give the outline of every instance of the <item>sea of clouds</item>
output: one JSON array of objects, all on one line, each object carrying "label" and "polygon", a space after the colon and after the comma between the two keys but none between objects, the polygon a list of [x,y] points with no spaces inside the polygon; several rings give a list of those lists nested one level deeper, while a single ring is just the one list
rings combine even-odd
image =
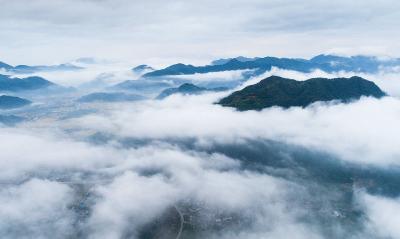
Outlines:
[{"label": "sea of clouds", "polygon": [[[347,104],[334,102],[317,103],[305,108],[296,107],[285,109],[274,107],[258,111],[241,112],[214,104],[230,92],[210,93],[193,96],[174,95],[163,100],[147,100],[138,102],[113,104],[106,107],[97,104],[95,112],[66,119],[40,119],[27,122],[13,128],[5,127],[0,128],[0,184],[0,238],[138,238],[143,227],[161,216],[168,208],[186,205],[202,205],[201,224],[205,229],[199,231],[198,238],[297,238],[400,238],[397,214],[400,210],[400,189],[394,186],[400,181],[400,160],[400,128],[398,124],[400,117],[400,89],[396,72],[382,72],[375,75],[361,75],[379,85],[389,96],[379,99],[365,97]],[[344,72],[329,74],[318,71],[307,74],[273,68],[263,76],[252,79],[237,88],[242,88],[270,75],[277,75],[302,80],[314,77],[337,77],[354,75]],[[231,80],[238,79],[238,72],[194,77],[194,81],[207,81],[217,76]],[[215,230],[215,219],[221,215],[228,215],[237,221]],[[82,80],[69,83],[74,86],[94,80],[100,71],[87,71]],[[128,75],[116,69],[112,83],[121,81],[120,75]],[[43,76],[57,78],[56,73]],[[61,84],[69,78],[59,77]]]}]

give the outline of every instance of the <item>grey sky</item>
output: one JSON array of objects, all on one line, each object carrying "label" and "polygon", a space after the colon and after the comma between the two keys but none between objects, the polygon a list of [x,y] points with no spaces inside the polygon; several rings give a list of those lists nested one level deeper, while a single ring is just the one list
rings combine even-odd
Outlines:
[{"label": "grey sky", "polygon": [[254,56],[272,55],[281,56],[309,57],[316,54],[334,52],[345,54],[354,54],[358,53],[400,56],[400,35],[397,30],[400,19],[400,2],[396,0],[373,1],[369,0],[357,1],[339,0],[335,1],[315,0],[245,0],[217,1],[205,0],[201,1],[121,0],[20,0],[14,1],[0,0],[0,60],[16,64],[28,63],[32,64],[61,62],[84,56],[90,56],[127,61],[136,64],[140,63],[165,64],[181,61],[196,63],[203,63],[213,58],[241,55]]}]

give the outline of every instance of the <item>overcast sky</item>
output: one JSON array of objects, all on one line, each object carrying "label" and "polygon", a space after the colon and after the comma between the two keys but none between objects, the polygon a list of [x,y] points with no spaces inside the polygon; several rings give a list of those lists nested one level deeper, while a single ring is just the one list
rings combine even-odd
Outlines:
[{"label": "overcast sky", "polygon": [[251,56],[263,56],[267,55],[301,57],[310,57],[319,53],[370,54],[400,56],[400,34],[398,30],[400,19],[400,1],[396,0],[338,0],[334,1],[316,0],[205,0],[201,1],[183,0],[168,1],[162,0],[0,0],[0,60],[13,64],[42,64],[62,62],[76,58],[90,56],[124,61],[133,63],[168,64],[180,61],[197,64],[204,63],[214,58],[242,55]]}]

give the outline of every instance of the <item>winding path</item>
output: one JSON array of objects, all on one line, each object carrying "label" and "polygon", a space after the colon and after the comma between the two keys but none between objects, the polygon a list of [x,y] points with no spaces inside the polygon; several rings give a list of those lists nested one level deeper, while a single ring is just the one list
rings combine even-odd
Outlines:
[{"label": "winding path", "polygon": [[180,239],[181,234],[183,229],[184,219],[183,215],[179,210],[177,207],[178,206],[174,206],[175,209],[178,213],[180,217],[180,228],[178,233],[176,237],[176,239]]}]

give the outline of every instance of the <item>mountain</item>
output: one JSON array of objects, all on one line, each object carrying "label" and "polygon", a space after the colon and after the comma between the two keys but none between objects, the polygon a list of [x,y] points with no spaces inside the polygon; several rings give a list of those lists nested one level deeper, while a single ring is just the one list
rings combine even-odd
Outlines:
[{"label": "mountain", "polygon": [[29,74],[37,72],[50,71],[72,71],[84,69],[83,67],[78,66],[68,63],[56,65],[48,65],[50,66],[42,65],[33,66],[25,65],[20,65],[14,66],[4,63],[5,62],[0,62],[0,68],[12,73],[23,74]]},{"label": "mountain", "polygon": [[171,95],[176,94],[193,95],[200,94],[206,92],[214,91],[214,92],[227,90],[228,89],[223,87],[213,88],[206,88],[197,86],[193,84],[187,83],[186,83],[176,88],[170,88],[166,89],[159,94],[156,98],[157,99],[163,99]]},{"label": "mountain", "polygon": [[25,118],[13,115],[0,115],[0,124],[2,124],[8,126],[14,126],[14,125],[22,122],[26,120]]},{"label": "mountain", "polygon": [[225,64],[234,59],[235,59],[241,62],[253,61],[257,59],[260,59],[258,58],[251,58],[240,56],[238,57],[232,58],[228,58],[215,60],[211,62],[211,65],[221,65]]},{"label": "mountain", "polygon": [[57,85],[40,77],[35,76],[24,78],[13,78],[7,75],[0,75],[0,91],[15,91],[30,90],[34,90],[47,88],[53,86],[57,86]]},{"label": "mountain", "polygon": [[313,102],[324,101],[338,100],[343,102],[347,102],[353,99],[358,99],[362,96],[370,96],[378,98],[385,96],[384,92],[372,82],[359,77],[329,79],[323,78],[315,78],[304,81],[299,81],[275,76],[271,76],[254,85],[249,86],[239,91],[233,93],[217,102],[223,106],[233,107],[241,111],[248,110],[259,110],[273,106],[279,106],[287,108],[293,106],[298,106],[305,107]]},{"label": "mountain", "polygon": [[67,63],[67,64],[52,65],[48,66],[41,65],[37,66],[19,65],[16,66],[11,69],[8,69],[8,71],[21,74],[29,74],[37,72],[50,71],[74,71],[84,69],[83,67],[76,66],[72,64]]},{"label": "mountain", "polygon": [[13,68],[14,67],[10,65],[3,62],[0,62],[0,69],[8,70]]},{"label": "mountain", "polygon": [[199,94],[207,90],[206,88],[196,86],[196,85],[188,83],[186,83],[176,88],[170,88],[166,89],[160,93],[157,97],[157,99],[163,99],[171,95],[176,94],[189,94],[187,95]]},{"label": "mountain", "polygon": [[319,65],[322,67],[318,69],[320,69],[328,72],[339,71],[350,71],[355,72],[374,73],[378,72],[382,68],[389,67],[393,67],[400,66],[400,59],[381,59],[377,57],[371,56],[356,56],[346,57],[331,55],[319,55],[308,60],[313,64]]},{"label": "mountain", "polygon": [[229,60],[227,63],[220,65],[212,65],[200,66],[186,65],[181,63],[170,66],[164,69],[151,72],[144,75],[144,77],[154,77],[172,75],[180,75],[201,74],[213,72],[217,72],[239,70],[262,70],[258,72],[260,74],[270,70],[273,66],[278,68],[294,70],[304,72],[309,72],[314,69],[314,65],[309,62],[305,60],[282,58],[267,57],[265,58],[258,58],[252,61],[247,61],[243,62],[236,59]]},{"label": "mountain", "polygon": [[144,80],[140,79],[138,80],[128,80],[117,84],[111,87],[112,90],[123,90],[139,92],[146,92],[144,93],[153,92],[158,92],[169,87],[171,87],[171,84],[163,81],[148,80]]},{"label": "mountain", "polygon": [[173,75],[184,75],[201,74],[213,72],[217,72],[237,70],[245,70],[262,68],[266,71],[271,69],[271,66],[255,61],[241,62],[235,59],[234,59],[222,65],[212,65],[200,66],[186,65],[181,63],[173,65],[161,70],[158,70],[144,74],[143,77],[155,77]]},{"label": "mountain", "polygon": [[12,96],[2,95],[0,97],[0,109],[9,109],[22,107],[28,105],[32,103],[31,101],[21,98]]},{"label": "mountain", "polygon": [[317,69],[329,72],[345,71],[350,72],[375,73],[381,69],[387,67],[391,67],[400,66],[400,59],[382,59],[372,56],[358,56],[344,57],[332,55],[319,55],[308,60],[299,58],[280,58],[274,57],[252,58],[240,57],[213,61],[211,65],[199,66],[188,65],[180,63],[172,65],[163,69],[154,71],[144,74],[144,77],[155,77],[177,75],[189,75],[198,73],[200,74],[204,73],[239,70],[255,70],[257,76],[274,67],[302,72],[310,72]]},{"label": "mountain", "polygon": [[194,74],[199,72],[197,71],[201,71],[202,67],[196,67],[192,65],[187,65],[180,63],[178,63],[170,66],[164,69],[151,72],[145,74],[144,77],[153,77],[169,75],[177,75]]},{"label": "mountain", "polygon": [[133,72],[139,74],[141,74],[147,72],[154,71],[155,69],[150,66],[146,65],[141,65],[137,66],[133,68],[132,69]]},{"label": "mountain", "polygon": [[83,96],[77,100],[79,101],[78,102],[86,103],[95,102],[115,102],[134,101],[146,99],[142,96],[133,94],[127,94],[119,92],[95,92],[97,93],[93,93]]}]

